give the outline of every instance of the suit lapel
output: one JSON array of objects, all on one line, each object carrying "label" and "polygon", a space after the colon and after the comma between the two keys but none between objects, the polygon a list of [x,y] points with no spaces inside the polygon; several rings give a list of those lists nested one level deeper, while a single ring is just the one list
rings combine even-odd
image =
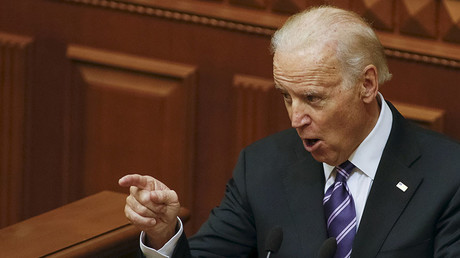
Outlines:
[{"label": "suit lapel", "polygon": [[[381,248],[386,238],[403,211],[412,197],[416,192],[418,187],[422,182],[423,178],[411,169],[411,165],[420,157],[420,153],[417,142],[407,123],[391,104],[389,105],[393,113],[393,124],[392,131],[382,156],[364,211],[357,234],[355,238],[353,249],[353,257],[375,257]],[[400,182],[407,187],[405,192],[396,186]]]},{"label": "suit lapel", "polygon": [[[379,168],[370,193],[366,204],[361,222],[355,239],[355,243],[353,249],[353,257],[374,257],[380,249],[388,234],[417,189],[422,180],[416,173],[396,162],[397,157],[393,157],[393,162],[388,159],[383,160]],[[403,183],[407,188],[405,192],[396,186],[399,182]],[[387,155],[388,158],[392,155]]]},{"label": "suit lapel", "polygon": [[298,237],[300,239],[302,251],[307,254],[316,253],[320,246],[327,236],[326,227],[322,205],[322,201],[324,194],[324,174],[322,164],[316,161],[304,151],[303,158],[288,169],[285,174],[284,183],[286,193],[291,215],[295,226]]}]

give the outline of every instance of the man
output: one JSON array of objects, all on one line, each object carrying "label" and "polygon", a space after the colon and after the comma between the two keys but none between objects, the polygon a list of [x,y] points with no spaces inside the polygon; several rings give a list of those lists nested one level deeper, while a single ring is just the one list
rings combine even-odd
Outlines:
[{"label": "man", "polygon": [[147,255],[160,255],[146,246],[173,257],[195,256],[204,257],[244,257],[253,256],[266,257],[265,242],[271,229],[278,225],[283,229],[284,238],[276,257],[315,257],[324,241],[330,236],[337,240],[336,257],[441,257],[460,257],[460,170],[459,166],[460,146],[440,135],[417,127],[406,121],[390,103],[386,102],[378,91],[380,85],[390,78],[382,47],[371,28],[357,14],[331,7],[322,7],[309,10],[291,17],[272,39],[275,86],[282,94],[293,128],[259,141],[244,149],[241,154],[220,206],[213,210],[208,220],[196,235],[187,240],[182,232],[181,222],[176,218],[180,207],[177,195],[156,179],[148,176],[128,175],[119,180],[121,186],[131,186],[125,212],[128,219],[142,230],[141,250]]}]

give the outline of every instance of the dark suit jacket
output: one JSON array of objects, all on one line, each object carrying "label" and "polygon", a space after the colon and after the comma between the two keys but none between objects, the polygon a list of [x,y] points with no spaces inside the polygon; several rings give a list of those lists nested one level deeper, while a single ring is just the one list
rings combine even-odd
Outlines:
[{"label": "dark suit jacket", "polygon": [[[290,129],[261,140],[244,149],[241,153],[232,178],[227,185],[225,195],[219,207],[213,209],[208,220],[196,235],[188,240],[191,254],[196,257],[234,257],[267,256],[264,250],[267,233],[276,225],[283,227],[284,239],[279,251],[270,257],[316,257],[318,250],[327,237],[325,221],[322,204],[325,182],[322,164],[314,160],[310,154],[306,152],[295,130]],[[414,126],[405,120],[390,103],[393,114],[392,130],[381,159],[364,211],[354,243],[352,257],[460,257],[460,145],[439,134]],[[176,249],[174,257],[186,257],[190,255],[185,234]],[[396,187],[399,181],[409,187],[405,193]]]}]

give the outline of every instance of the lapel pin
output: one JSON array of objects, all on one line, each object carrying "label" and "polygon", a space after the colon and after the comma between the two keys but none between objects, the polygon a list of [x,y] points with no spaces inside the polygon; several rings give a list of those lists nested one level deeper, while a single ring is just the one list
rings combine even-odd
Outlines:
[{"label": "lapel pin", "polygon": [[398,187],[401,191],[406,192],[407,188],[408,190],[408,185],[407,187],[404,183],[400,182],[395,186]]}]

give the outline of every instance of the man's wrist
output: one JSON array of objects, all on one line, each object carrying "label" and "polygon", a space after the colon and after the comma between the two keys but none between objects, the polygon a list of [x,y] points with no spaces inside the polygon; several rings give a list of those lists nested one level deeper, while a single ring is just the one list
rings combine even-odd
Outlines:
[{"label": "man's wrist", "polygon": [[[143,253],[145,255],[148,257],[170,257],[172,254],[180,237],[183,233],[183,225],[180,219],[178,217],[177,219],[178,223],[176,225],[176,231],[175,235],[170,238],[161,248],[157,249],[155,249],[151,246],[147,245],[146,241],[147,236],[146,232],[142,232],[141,234],[140,241],[140,246]],[[151,256],[147,254],[153,254],[155,253],[157,255]],[[163,256],[158,256],[158,254],[160,254]]]},{"label": "man's wrist", "polygon": [[145,243],[146,245],[155,249],[159,249],[165,245],[171,238],[173,238],[180,228],[178,221],[180,221],[178,218],[174,226],[175,227],[170,227],[170,229],[166,231],[166,233],[159,235],[158,232],[154,232],[150,233],[151,232],[146,232]]}]

